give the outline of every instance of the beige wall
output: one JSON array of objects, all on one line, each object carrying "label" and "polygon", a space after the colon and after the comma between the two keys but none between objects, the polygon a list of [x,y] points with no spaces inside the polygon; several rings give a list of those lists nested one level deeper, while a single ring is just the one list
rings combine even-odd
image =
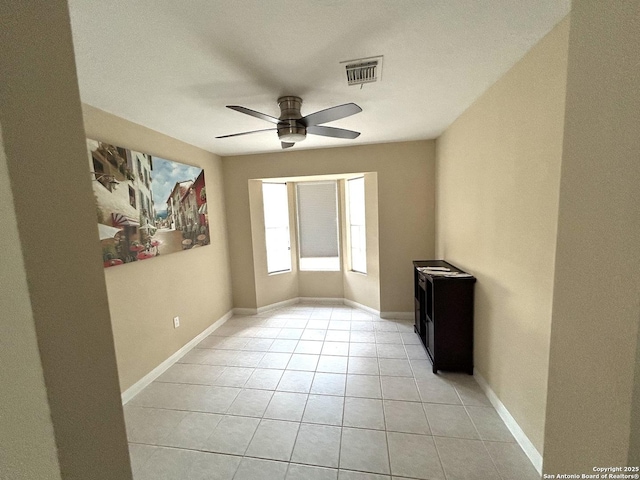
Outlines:
[{"label": "beige wall", "polygon": [[[113,340],[99,246],[92,191],[86,163],[85,144],[67,4],[63,2],[0,2],[0,120],[6,163],[2,160],[2,230],[3,248],[2,285],[2,374],[0,412],[2,427],[0,477],[10,479],[132,479],[119,391]],[[3,288],[8,275],[12,278],[11,285]]]},{"label": "beige wall", "polygon": [[[204,169],[207,188],[211,245],[198,249],[162,256],[146,262],[122,265],[104,270],[107,286],[122,391],[136,382],[221,317],[232,308],[230,272],[224,203],[221,159],[215,155],[89,106],[83,105],[85,128],[87,137],[198,167]],[[177,330],[173,328],[173,316],[179,316],[181,325]]]},{"label": "beige wall", "polygon": [[[342,241],[342,245],[344,298],[369,307],[380,312],[380,267],[378,206],[378,174],[374,173],[364,173],[365,199],[365,225],[366,233],[367,275],[350,270],[348,249],[350,248],[346,241]],[[345,201],[342,206],[343,233],[348,231]],[[341,198],[345,198],[345,182],[341,182]]]},{"label": "beige wall", "polygon": [[[365,172],[378,172],[380,295],[380,310],[391,311],[412,311],[412,260],[432,257],[434,252],[434,141],[400,143],[241,156],[223,158],[223,166],[231,263],[233,267],[233,290],[234,306],[244,308],[257,308],[267,304],[262,302],[278,298],[276,294],[256,297],[255,268],[249,201],[249,179],[273,178]],[[412,235],[398,236],[398,231],[412,232]],[[263,284],[268,290],[271,284]]]},{"label": "beige wall", "polygon": [[565,127],[559,205],[558,232],[551,340],[544,466],[545,473],[592,473],[592,466],[624,466],[630,456],[629,447],[633,388],[640,313],[640,252],[638,241],[640,236],[640,85],[638,54],[640,50],[640,1],[622,1],[574,1],[571,17]]},{"label": "beige wall", "polygon": [[[248,184],[250,204],[252,250],[254,259],[253,272],[256,289],[255,293],[258,307],[270,305],[283,301],[298,297],[298,273],[296,265],[297,254],[294,228],[290,232],[291,257],[292,267],[291,271],[269,274],[267,268],[267,261],[264,216],[262,182],[258,180],[249,180]],[[294,185],[287,185],[289,205],[289,225],[295,225],[295,212]]]},{"label": "beige wall", "polygon": [[630,433],[627,465],[640,465],[640,328],[638,328],[638,333],[636,341],[636,351],[635,366],[634,385],[631,410]]},{"label": "beige wall", "polygon": [[437,141],[437,255],[474,274],[478,279],[475,289],[475,366],[513,416],[537,449],[542,452],[544,430],[555,246],[563,125],[569,22],[565,19],[464,113]]},{"label": "beige wall", "polygon": [[35,478],[46,480],[60,479],[57,451],[38,346],[26,275],[18,233],[17,220],[2,139],[0,130],[0,217],[3,227],[0,231],[0,242],[3,246],[2,267],[0,271],[0,304],[2,308],[2,320],[3,334],[0,340],[0,404],[2,408],[0,415],[0,449],[4,458],[0,464],[0,478],[23,480]]}]

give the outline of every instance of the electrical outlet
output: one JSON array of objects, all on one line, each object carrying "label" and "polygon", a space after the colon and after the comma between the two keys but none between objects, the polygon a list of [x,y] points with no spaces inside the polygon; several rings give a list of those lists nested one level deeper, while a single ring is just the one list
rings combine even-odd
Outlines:
[{"label": "electrical outlet", "polygon": [[174,328],[178,328],[180,325],[180,318],[177,316],[173,318],[173,320]]}]

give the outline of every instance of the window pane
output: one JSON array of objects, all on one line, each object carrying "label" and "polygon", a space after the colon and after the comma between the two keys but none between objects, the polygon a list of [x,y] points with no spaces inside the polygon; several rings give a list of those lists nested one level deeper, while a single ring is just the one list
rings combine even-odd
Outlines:
[{"label": "window pane", "polygon": [[[335,181],[328,182],[298,183],[297,188],[298,218],[300,257],[300,269],[306,269],[339,270],[338,220],[337,205],[337,185]],[[324,263],[321,259],[327,259]]]},{"label": "window pane", "polygon": [[358,272],[366,273],[366,243],[365,210],[364,177],[361,177],[347,181],[347,194],[349,218],[349,233],[350,237],[351,269]]},{"label": "window pane", "polygon": [[265,239],[267,254],[267,268],[269,273],[291,270],[290,238],[287,188],[286,184],[262,183],[265,226]]}]

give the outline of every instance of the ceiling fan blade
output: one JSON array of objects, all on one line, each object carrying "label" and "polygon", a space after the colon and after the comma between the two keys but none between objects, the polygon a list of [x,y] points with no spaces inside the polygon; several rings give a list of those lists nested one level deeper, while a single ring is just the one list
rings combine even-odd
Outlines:
[{"label": "ceiling fan blade", "polygon": [[359,132],[338,128],[323,126],[311,126],[307,128],[307,133],[324,136],[337,138],[348,139],[353,139],[357,138],[361,134]]},{"label": "ceiling fan blade", "polygon": [[239,133],[227,135],[220,136],[214,137],[217,139],[232,137],[245,135],[262,132],[269,131],[275,131],[278,129],[276,128],[270,128],[268,129],[264,129],[258,130]]},{"label": "ceiling fan blade", "polygon": [[285,142],[281,142],[282,149],[284,149],[292,147],[296,144],[295,143]]},{"label": "ceiling fan blade", "polygon": [[273,123],[277,125],[281,121],[277,118],[240,106],[235,105],[231,105],[226,107],[228,108],[260,119]]},{"label": "ceiling fan blade", "polygon": [[297,122],[307,127],[314,126],[330,122],[353,115],[362,111],[362,109],[357,105],[353,103],[346,104],[333,107],[313,113],[297,120]]}]

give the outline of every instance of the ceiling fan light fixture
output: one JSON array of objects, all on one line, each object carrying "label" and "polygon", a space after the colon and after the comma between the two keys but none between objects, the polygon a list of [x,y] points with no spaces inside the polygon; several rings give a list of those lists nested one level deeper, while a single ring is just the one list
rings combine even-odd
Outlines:
[{"label": "ceiling fan light fixture", "polygon": [[302,141],[306,138],[306,128],[299,125],[295,124],[282,124],[278,125],[278,137],[281,142],[294,143]]}]

